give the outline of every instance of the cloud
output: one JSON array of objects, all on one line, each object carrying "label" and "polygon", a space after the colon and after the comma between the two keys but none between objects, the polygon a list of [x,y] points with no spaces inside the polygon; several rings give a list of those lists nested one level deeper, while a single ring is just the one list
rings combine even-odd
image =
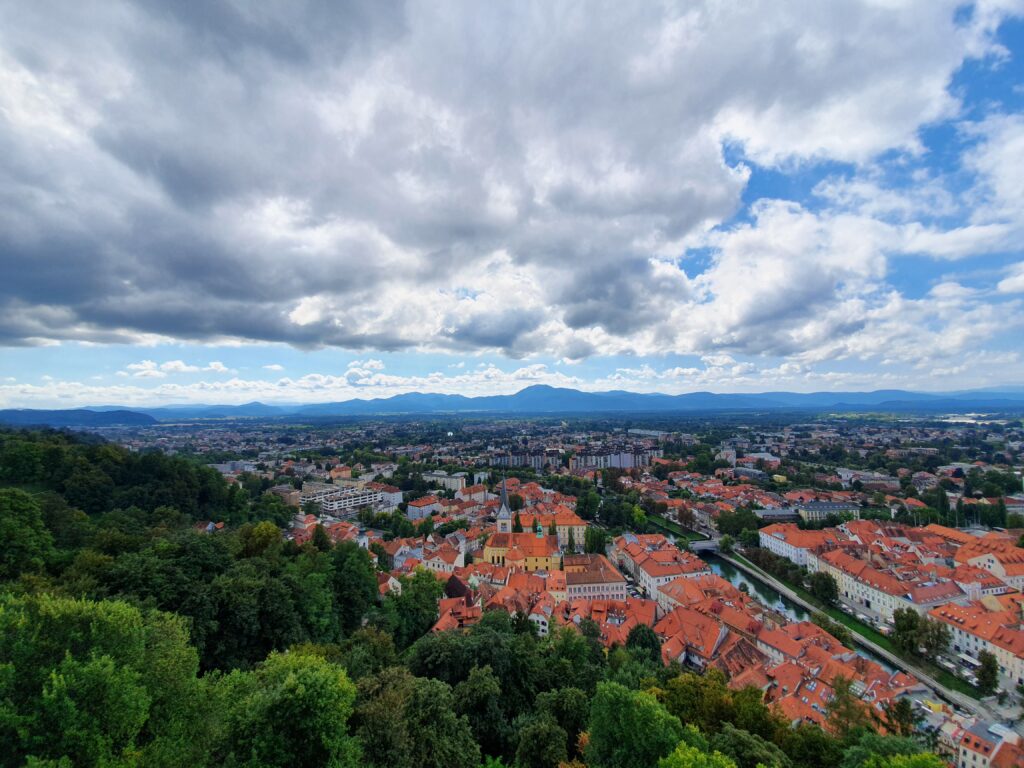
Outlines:
[{"label": "cloud", "polygon": [[[486,361],[472,369],[404,376],[350,366],[343,375],[313,373],[271,381],[236,377],[182,383],[168,381],[103,384],[43,377],[41,384],[5,380],[0,383],[0,407],[68,407],[112,403],[135,407],[187,402],[237,404],[258,400],[265,402],[306,403],[390,396],[406,392],[446,392],[473,396],[512,393],[534,383],[593,391],[624,389],[628,391],[678,393],[707,389],[738,392],[778,390],[809,391],[838,388],[861,389],[884,387],[947,391],[951,389],[1019,383],[1024,374],[1024,366],[1018,352],[995,352],[973,348],[970,342],[971,327],[978,322],[998,322],[999,317],[975,316],[952,328],[934,330],[924,342],[945,350],[941,355],[928,359],[916,356],[919,364],[906,370],[828,370],[813,362],[758,364],[748,360],[718,361],[692,365],[654,365],[646,363],[616,369],[593,378],[572,375],[538,362],[505,370]],[[905,327],[926,321],[927,311],[919,306],[898,305],[886,308],[890,333],[851,340],[850,344],[869,344],[897,358],[907,354],[922,339],[904,340]],[[956,312],[958,298],[945,306],[948,312]]]},{"label": "cloud", "polygon": [[261,367],[266,370],[271,370],[269,371],[279,372],[284,370],[284,366],[277,364],[268,364]]},{"label": "cloud", "polygon": [[127,364],[125,371],[119,371],[117,375],[126,376],[131,376],[137,378],[163,378],[167,376],[166,372],[160,370],[160,366],[154,361],[150,360],[144,360],[137,363]]},{"label": "cloud", "polygon": [[1014,265],[1008,271],[1008,275],[997,284],[997,288],[1000,293],[1024,293],[1024,261]]},{"label": "cloud", "polygon": [[[993,36],[1006,10],[988,3],[965,15],[954,1],[791,3],[765,1],[751,4],[618,4],[595,14],[541,2],[505,6],[452,2],[433,7],[389,2],[228,9],[122,3],[67,9],[43,1],[0,11],[0,269],[0,345],[36,345],[69,340],[114,343],[258,341],[370,351],[420,350],[577,360],[600,354],[853,354],[854,345],[833,345],[829,336],[865,333],[895,301],[886,280],[892,256],[913,251],[947,259],[999,248],[1020,232],[1019,119],[985,119],[965,164],[978,189],[965,212],[938,179],[916,194],[895,194],[882,179],[857,176],[858,187],[833,182],[818,189],[825,208],[766,200],[747,211],[743,202],[753,163],[783,172],[827,161],[868,167],[885,153],[921,157],[921,127],[962,116],[950,79],[967,60],[1009,56]],[[159,378],[198,367],[175,360],[181,367],[125,368],[126,378]],[[383,371],[361,364],[350,377],[365,386]],[[711,252],[706,269],[688,260],[694,242]],[[963,219],[952,224],[924,216],[942,206]],[[231,375],[222,363],[202,370]]]},{"label": "cloud", "polygon": [[180,360],[174,360],[160,364],[160,370],[172,373],[192,373],[197,372],[201,369],[197,366],[189,365]]},{"label": "cloud", "polygon": [[158,363],[152,360],[147,359],[139,362],[126,365],[124,370],[116,372],[118,376],[140,378],[164,378],[169,374],[193,374],[201,372],[225,373],[232,374],[238,371],[229,368],[219,361],[212,361],[205,366],[193,365],[179,359]]}]

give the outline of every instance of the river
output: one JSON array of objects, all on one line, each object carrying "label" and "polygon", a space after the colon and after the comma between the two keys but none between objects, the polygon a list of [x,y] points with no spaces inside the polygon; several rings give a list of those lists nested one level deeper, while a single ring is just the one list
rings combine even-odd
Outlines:
[{"label": "river", "polygon": [[[803,621],[812,619],[810,615],[802,606],[793,602],[773,588],[735,568],[732,564],[711,553],[701,553],[702,558],[708,563],[714,573],[728,581],[738,588],[745,584],[748,594],[765,606],[771,608],[793,621]],[[889,672],[894,671],[891,665],[860,645],[855,645],[853,650],[877,663]]]},{"label": "river", "polygon": [[738,588],[744,584],[749,595],[765,606],[771,608],[795,622],[809,620],[810,616],[804,608],[788,599],[776,590],[761,582],[748,576],[728,562],[711,553],[702,553],[702,558],[708,563],[715,574],[725,579]]}]

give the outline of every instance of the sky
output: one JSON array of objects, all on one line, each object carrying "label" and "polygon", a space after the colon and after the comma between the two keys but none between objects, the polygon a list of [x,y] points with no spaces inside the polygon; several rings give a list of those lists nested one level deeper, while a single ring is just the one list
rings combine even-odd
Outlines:
[{"label": "sky", "polygon": [[0,407],[327,401],[407,392],[510,393],[532,384],[669,393],[905,389],[933,392],[1024,384],[1024,0],[891,0],[647,2],[195,2],[0,3]]}]

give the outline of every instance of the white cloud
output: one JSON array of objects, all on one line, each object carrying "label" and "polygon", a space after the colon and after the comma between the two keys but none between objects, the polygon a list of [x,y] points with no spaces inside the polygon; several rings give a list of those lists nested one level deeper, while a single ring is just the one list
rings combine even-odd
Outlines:
[{"label": "white cloud", "polygon": [[181,360],[174,360],[160,364],[160,370],[171,373],[192,373],[197,372],[201,369],[197,366],[191,365],[185,363]]},{"label": "white cloud", "polygon": [[[751,392],[778,389],[797,391],[843,388],[875,389],[882,386],[944,391],[960,388],[1019,383],[1024,377],[1024,365],[1016,352],[995,353],[972,348],[971,332],[978,323],[999,322],[999,317],[983,314],[968,317],[964,323],[944,328],[929,325],[926,336],[905,339],[907,326],[928,322],[927,313],[936,307],[901,303],[883,309],[884,321],[869,334],[857,334],[848,341],[850,346],[869,345],[875,354],[884,353],[899,359],[907,355],[918,364],[906,370],[831,370],[813,362],[781,362],[763,365],[744,359],[726,365],[668,366],[643,363],[590,379],[568,375],[538,362],[506,371],[486,361],[472,370],[404,376],[362,370],[354,381],[349,368],[343,376],[315,373],[272,381],[236,377],[187,383],[157,382],[150,387],[128,382],[108,385],[55,379],[36,384],[6,381],[0,384],[0,407],[47,407],[59,402],[62,408],[115,402],[129,407],[184,402],[212,402],[236,404],[257,400],[268,402],[317,402],[390,396],[411,391],[457,393],[471,396],[512,393],[534,383],[596,391],[619,389],[641,392],[681,393],[705,389],[720,391]],[[942,309],[955,313],[962,299],[951,299]],[[922,356],[913,346],[924,343],[934,354]]]},{"label": "white cloud", "polygon": [[997,288],[1000,293],[1024,293],[1024,261],[1016,264],[1008,270],[1008,275],[997,284]]},{"label": "white cloud", "polygon": [[[0,342],[39,344],[67,338],[116,343],[176,339],[222,343],[257,340],[372,351],[496,352],[517,360],[541,355],[573,362],[599,354],[826,354],[833,338],[881,321],[870,315],[890,302],[889,259],[904,252],[954,259],[999,248],[1020,234],[1020,119],[987,119],[966,166],[983,181],[966,214],[939,179],[928,178],[911,191],[893,191],[866,170],[885,152],[920,156],[921,127],[961,116],[949,80],[969,58],[1006,59],[993,34],[1012,5],[986,2],[962,18],[955,0],[805,3],[764,0],[752,3],[618,4],[593,14],[544,2],[513,4],[372,5],[355,18],[344,5],[306,16],[298,5],[283,16],[240,7],[232,25],[182,6],[157,13],[138,5],[67,9],[36,3],[0,15],[0,107],[8,119],[0,129],[0,174],[21,193],[0,210],[0,258],[13,258],[21,279],[0,285]],[[856,163],[855,183],[818,185],[826,210],[763,200],[738,227],[727,224],[738,210],[752,169],[728,160],[734,151],[784,172],[822,160]],[[174,360],[156,367],[124,370],[126,377],[157,378],[199,367]],[[701,272],[676,259],[693,243],[712,248],[712,265]],[[383,370],[363,364],[350,369],[364,386]],[[938,212],[964,214],[958,226],[933,221]],[[209,39],[224,40],[239,56],[223,57]]]},{"label": "white cloud", "polygon": [[119,372],[119,375],[130,376],[137,378],[163,378],[167,376],[166,372],[160,370],[159,366],[155,361],[149,360],[144,360],[137,363],[128,364],[125,371]]},{"label": "white cloud", "polygon": [[261,367],[266,370],[271,370],[269,371],[279,372],[284,370],[284,366],[277,364],[268,364]]}]

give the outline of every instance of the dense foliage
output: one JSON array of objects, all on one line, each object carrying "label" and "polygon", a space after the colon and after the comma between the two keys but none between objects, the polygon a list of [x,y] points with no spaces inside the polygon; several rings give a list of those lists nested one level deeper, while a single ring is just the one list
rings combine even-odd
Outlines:
[{"label": "dense foliage", "polygon": [[[790,728],[754,688],[732,692],[720,672],[696,675],[660,663],[654,635],[645,629],[631,632],[626,646],[604,650],[590,621],[538,638],[529,621],[492,611],[468,631],[431,634],[443,585],[430,573],[420,571],[405,579],[401,591],[381,598],[369,552],[349,542],[334,547],[323,537],[300,548],[281,538],[280,508],[240,486],[228,489],[218,476],[186,460],[131,452],[106,444],[80,442],[60,433],[0,433],[0,526],[5,539],[0,564],[0,766],[371,766],[409,768],[515,765],[542,768],[578,760],[596,768],[712,766],[716,768],[801,768],[822,765],[876,765],[856,757],[868,753],[895,760],[920,751],[913,741],[877,736],[868,724],[837,708],[836,736],[813,727]],[[198,532],[194,523],[210,519],[231,521],[222,533]],[[919,755],[910,762],[876,763],[883,767],[939,765]]]}]

